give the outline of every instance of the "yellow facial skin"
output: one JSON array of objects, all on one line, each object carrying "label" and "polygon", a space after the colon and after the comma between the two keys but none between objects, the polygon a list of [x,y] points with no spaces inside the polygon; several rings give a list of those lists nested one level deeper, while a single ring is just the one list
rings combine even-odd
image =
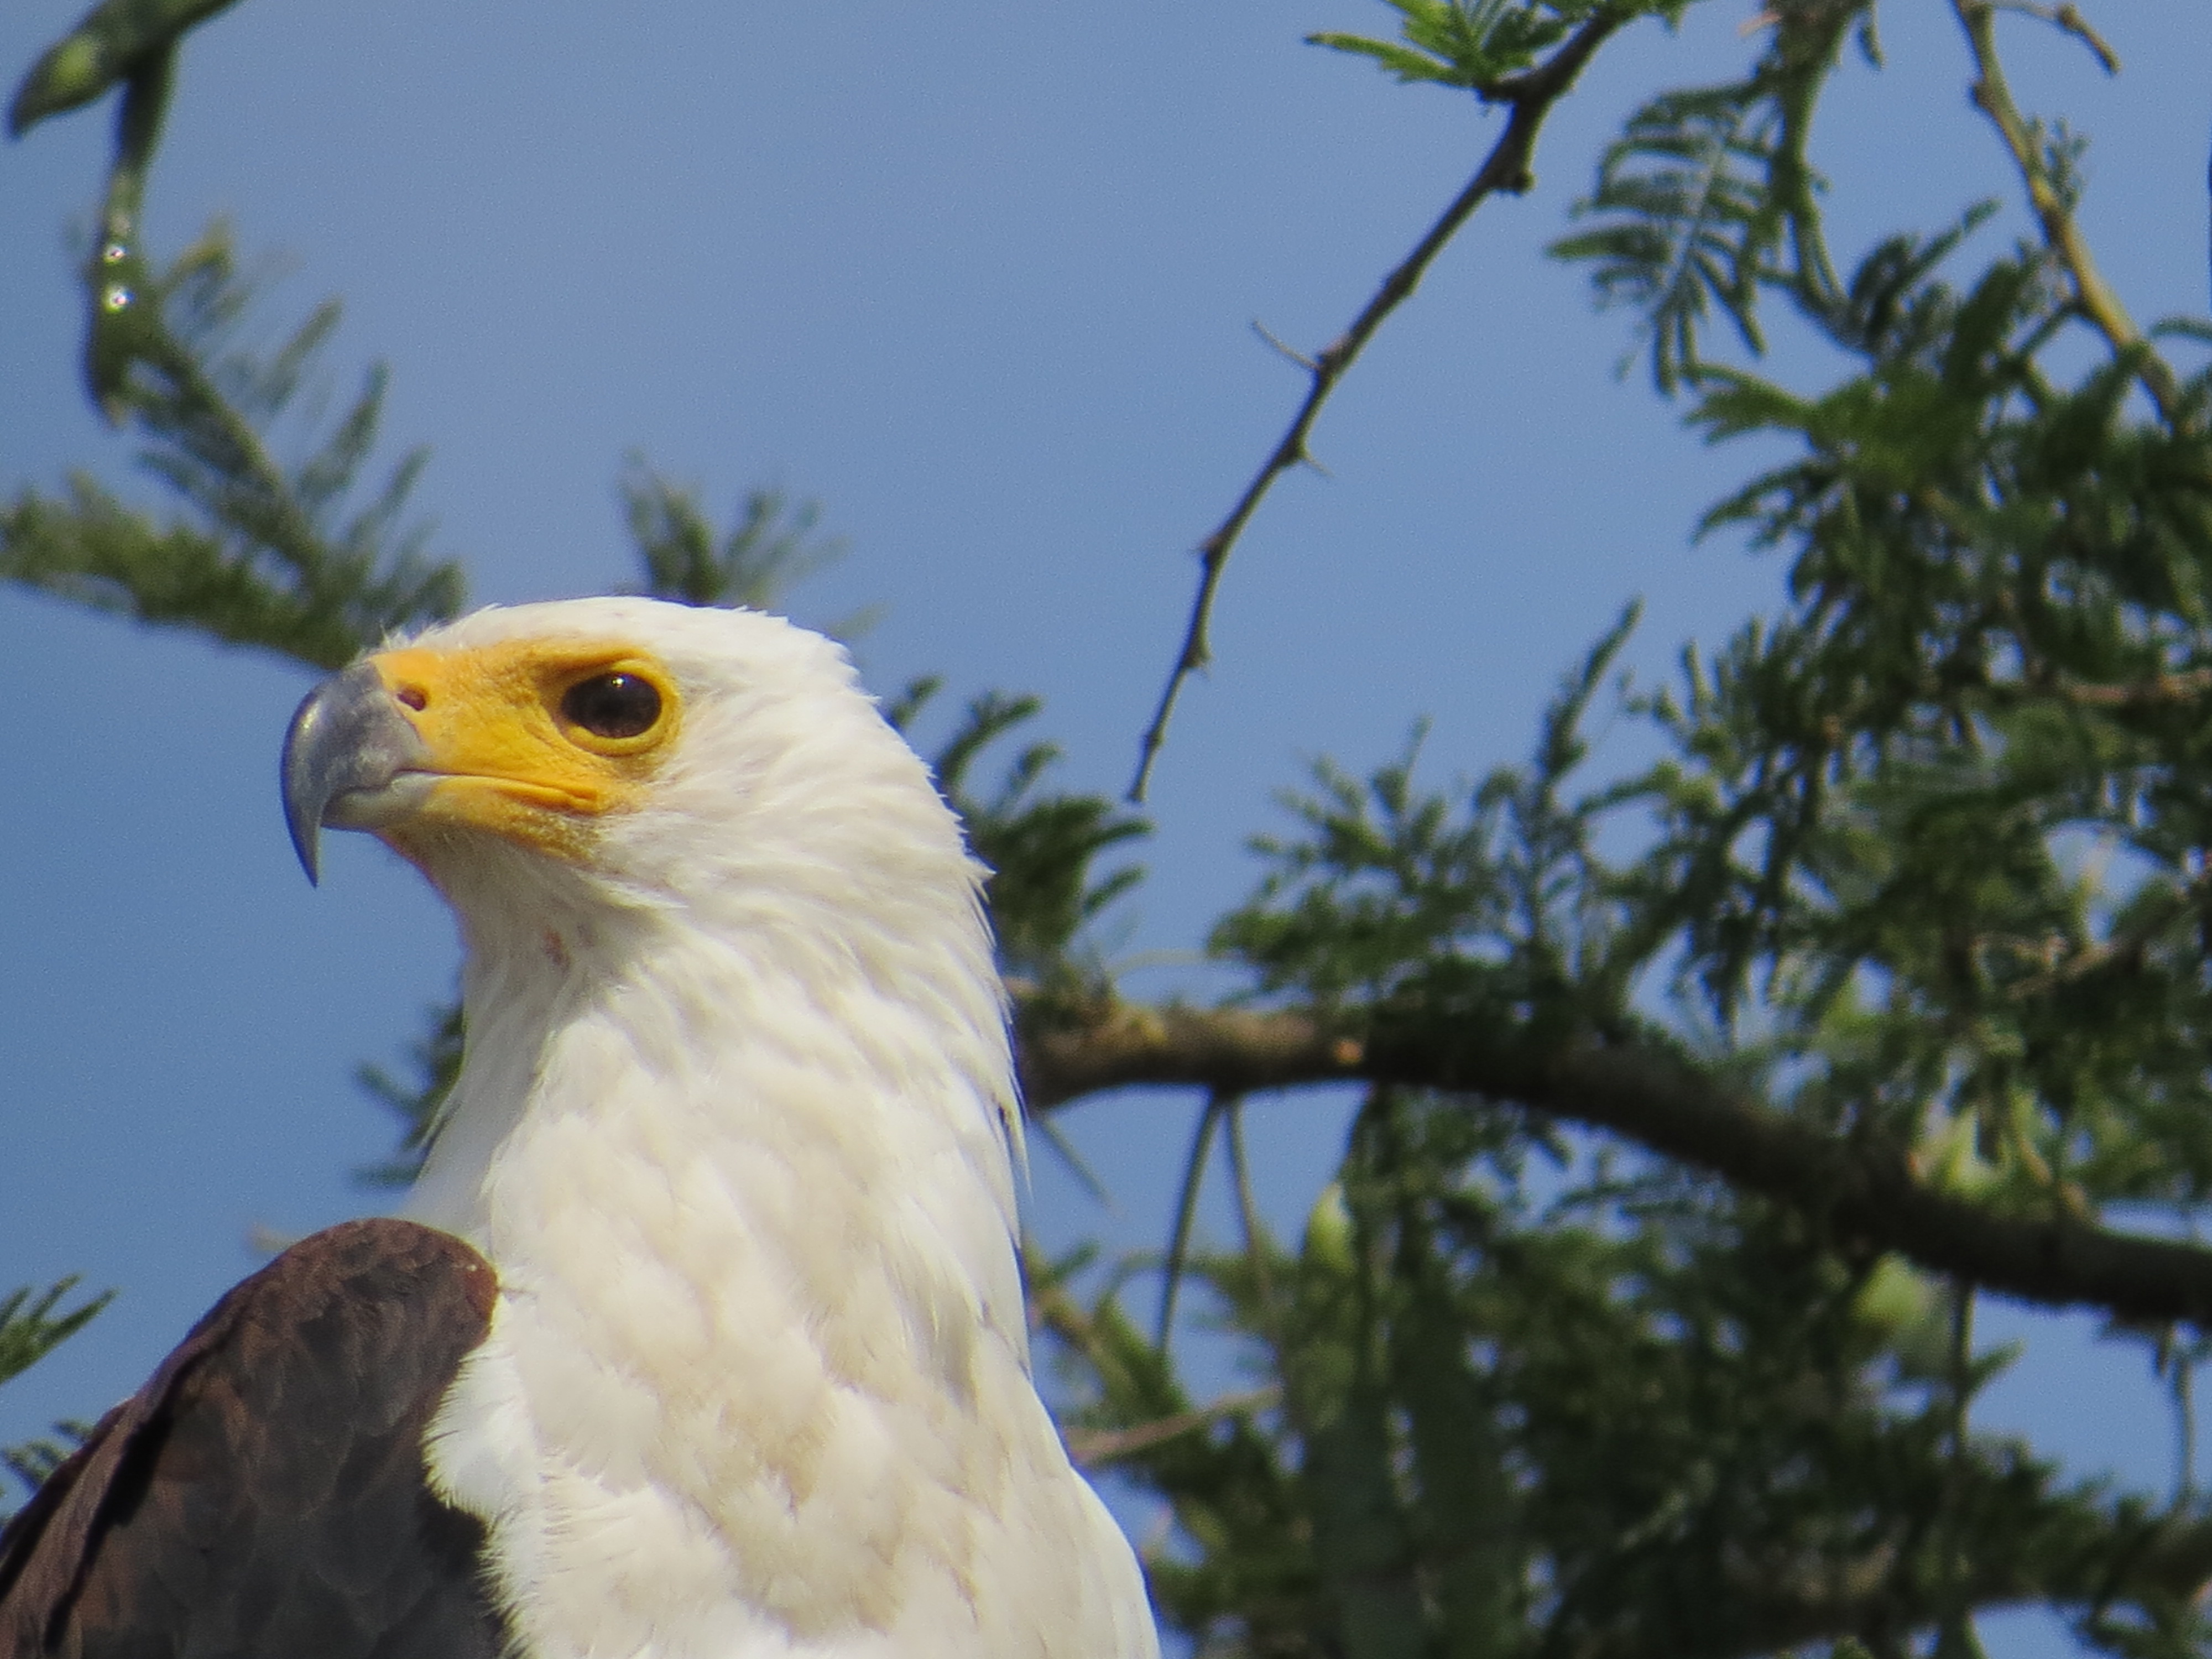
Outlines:
[{"label": "yellow facial skin", "polygon": [[[415,860],[418,843],[455,826],[488,832],[550,854],[576,860],[587,854],[598,819],[636,805],[682,724],[682,705],[672,676],[651,653],[604,643],[531,641],[460,651],[406,648],[374,654],[368,659],[427,748],[416,769],[437,777],[414,811],[377,832],[402,854]],[[659,714],[646,730],[631,736],[606,736],[584,728],[563,714],[563,700],[577,686],[610,674],[629,675],[649,683],[660,696]]]}]

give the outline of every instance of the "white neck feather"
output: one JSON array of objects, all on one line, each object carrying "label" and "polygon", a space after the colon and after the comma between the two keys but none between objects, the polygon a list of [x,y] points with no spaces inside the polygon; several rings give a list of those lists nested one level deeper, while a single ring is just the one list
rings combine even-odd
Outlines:
[{"label": "white neck feather", "polygon": [[[711,918],[660,904],[610,902],[605,889],[521,854],[492,854],[450,888],[467,942],[463,996],[471,1018],[465,1060],[408,1214],[471,1239],[509,1277],[535,1271],[553,1236],[598,1221],[591,1200],[616,1206],[626,1225],[695,1226],[708,1187],[756,1252],[800,1276],[817,1250],[845,1266],[862,1249],[909,1300],[918,1341],[964,1345],[978,1322],[1018,1346],[1024,1340],[1013,1247],[1019,1133],[1000,990],[972,898],[929,915],[939,884],[917,884],[884,924],[866,927],[787,890],[733,890]],[[815,1285],[824,1328],[882,1316],[867,1286]]]}]

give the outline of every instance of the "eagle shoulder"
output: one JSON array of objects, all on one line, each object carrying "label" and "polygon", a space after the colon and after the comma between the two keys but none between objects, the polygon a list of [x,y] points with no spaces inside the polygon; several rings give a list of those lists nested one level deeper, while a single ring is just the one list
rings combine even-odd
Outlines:
[{"label": "eagle shoulder", "polygon": [[423,1434],[464,1357],[484,1339],[497,1286],[491,1266],[459,1238],[410,1222],[377,1218],[334,1226],[293,1246],[221,1299],[135,1395],[110,1412],[0,1534],[0,1651],[18,1659],[166,1659],[215,1652],[243,1659],[500,1659],[507,1635],[483,1577],[483,1524],[437,1499],[425,1477]]}]

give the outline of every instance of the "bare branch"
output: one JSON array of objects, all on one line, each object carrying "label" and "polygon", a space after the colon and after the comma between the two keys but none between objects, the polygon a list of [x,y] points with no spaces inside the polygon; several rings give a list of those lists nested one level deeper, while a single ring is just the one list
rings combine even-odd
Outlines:
[{"label": "bare branch", "polygon": [[1224,1096],[1357,1079],[1486,1097],[1618,1134],[1664,1157],[1719,1176],[1741,1189],[1790,1204],[1839,1238],[1899,1252],[1926,1267],[1996,1292],[2044,1304],[2095,1306],[2126,1321],[2212,1325],[2212,1249],[2114,1231],[2065,1213],[2039,1217],[2005,1212],[1941,1191],[1917,1175],[1907,1148],[1870,1134],[1839,1138],[1777,1113],[1658,1043],[1572,1036],[1514,1015],[1478,1009],[1387,1008],[1331,1020],[1307,1012],[1152,1006],[1112,1002],[1081,1012],[1032,1010],[1021,1024],[1020,1054],[1026,1097],[1038,1111],[1103,1090],[1139,1085],[1199,1086]]},{"label": "bare branch", "polygon": [[[1280,475],[1309,460],[1306,440],[1324,403],[1383,322],[1415,290],[1430,264],[1486,198],[1495,193],[1523,194],[1533,184],[1530,164],[1538,132],[1552,106],[1569,89],[1594,52],[1626,19],[1609,9],[1593,15],[1549,60],[1526,73],[1482,88],[1486,100],[1510,106],[1507,126],[1475,173],[1403,261],[1391,271],[1346,330],[1308,363],[1310,388],[1288,427],[1226,516],[1199,545],[1201,573],[1181,649],[1141,744],[1139,763],[1127,797],[1141,803],[1182,690],[1188,677],[1211,662],[1210,623],[1222,575],[1231,553],[1263,498]],[[1268,337],[1288,357],[1304,361]]]}]

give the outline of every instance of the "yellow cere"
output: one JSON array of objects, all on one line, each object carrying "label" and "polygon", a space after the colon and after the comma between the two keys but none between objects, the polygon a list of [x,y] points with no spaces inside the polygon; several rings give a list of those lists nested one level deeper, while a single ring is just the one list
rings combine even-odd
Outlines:
[{"label": "yellow cere", "polygon": [[[681,702],[671,676],[653,654],[602,641],[520,641],[469,650],[404,648],[375,654],[368,659],[429,750],[425,769],[444,775],[418,811],[382,833],[404,854],[411,838],[447,826],[476,828],[567,858],[582,857],[588,849],[593,820],[636,805],[682,722]],[[577,686],[612,673],[644,680],[659,695],[659,717],[635,735],[609,737],[586,729],[563,715],[563,700]]]}]

